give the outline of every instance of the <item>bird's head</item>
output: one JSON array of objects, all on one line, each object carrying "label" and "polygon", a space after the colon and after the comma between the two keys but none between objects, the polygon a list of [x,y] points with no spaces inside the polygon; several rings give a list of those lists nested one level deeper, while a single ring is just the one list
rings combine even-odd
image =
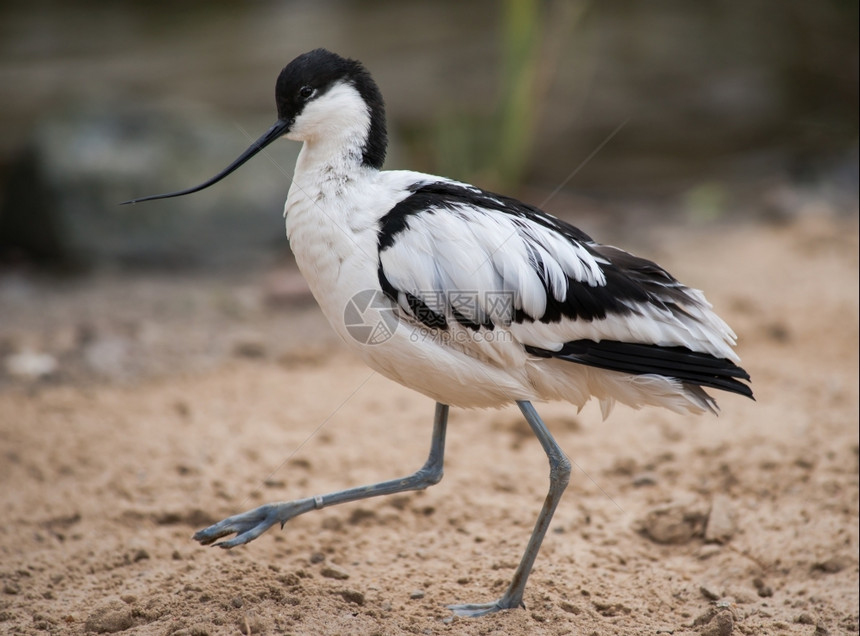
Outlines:
[{"label": "bird's head", "polygon": [[387,144],[384,104],[379,90],[369,73],[360,62],[342,57],[324,49],[316,49],[296,57],[282,70],[277,80],[275,94],[278,116],[276,123],[225,169],[207,181],[195,187],[175,192],[148,196],[124,202],[129,203],[180,196],[203,190],[226,177],[271,143],[282,137],[305,142],[351,143],[359,154],[361,164],[380,170],[384,161]]}]

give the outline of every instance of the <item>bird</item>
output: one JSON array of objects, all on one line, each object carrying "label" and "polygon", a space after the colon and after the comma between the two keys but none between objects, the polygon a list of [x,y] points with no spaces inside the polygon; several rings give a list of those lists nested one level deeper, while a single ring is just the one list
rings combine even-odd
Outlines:
[{"label": "bird", "polygon": [[321,48],[297,56],[279,73],[275,88],[277,122],[224,170],[196,187],[125,201],[133,203],[192,194],[219,182],[279,138],[302,142],[284,209],[286,233],[298,267],[331,326],[371,369],[436,401],[429,456],[422,467],[408,476],[296,500],[270,503],[225,519],[195,533],[195,541],[228,549],[253,541],[271,527],[308,512],[342,503],[433,486],[441,480],[449,407],[484,408],[516,404],[547,455],[550,467],[549,490],[513,578],[501,597],[493,601],[448,605],[455,615],[473,617],[524,606],[524,590],[553,515],[571,476],[571,463],[532,404],[560,399],[580,408],[595,397],[605,418],[617,401],[635,408],[651,405],[682,413],[718,412],[707,387],[753,398],[750,379],[735,351],[737,336],[713,309],[701,291],[687,287],[654,262],[597,241],[573,225],[521,201],[448,178],[406,170],[383,170],[387,146],[385,106],[379,88],[364,64]]}]

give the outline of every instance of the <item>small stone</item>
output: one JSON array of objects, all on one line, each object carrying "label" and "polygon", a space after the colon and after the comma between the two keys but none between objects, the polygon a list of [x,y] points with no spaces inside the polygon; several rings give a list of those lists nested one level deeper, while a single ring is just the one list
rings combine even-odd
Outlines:
[{"label": "small stone", "polygon": [[326,557],[322,552],[315,552],[311,554],[311,555],[309,560],[311,564],[316,564],[325,561]]},{"label": "small stone", "polygon": [[699,590],[706,599],[713,601],[719,600],[723,596],[720,592],[708,585],[703,584],[699,586]]},{"label": "small stone", "polygon": [[115,633],[128,629],[133,626],[133,618],[132,609],[126,606],[113,603],[112,604],[99,608],[87,617],[84,628],[86,632],[105,633]]},{"label": "small stone", "polygon": [[416,600],[425,598],[425,593],[423,590],[417,589],[410,594],[410,599]]},{"label": "small stone", "polygon": [[631,609],[618,602],[612,603],[600,600],[593,600],[592,604],[597,611],[603,616],[608,617],[612,617],[631,613]]},{"label": "small stone", "polygon": [[705,540],[710,543],[727,543],[736,532],[736,525],[730,501],[726,496],[718,495],[714,497],[708,517],[705,532]]},{"label": "small stone", "polygon": [[774,592],[772,587],[768,585],[760,578],[757,577],[753,579],[753,584],[757,591],[759,596],[763,598],[768,598],[773,596]]},{"label": "small stone", "polygon": [[331,567],[324,567],[319,573],[324,577],[329,578],[337,580],[345,580],[349,578],[349,574],[341,570]]},{"label": "small stone", "polygon": [[685,502],[675,502],[652,509],[646,515],[638,524],[638,530],[653,541],[663,544],[683,544],[703,534],[707,515],[701,504],[696,501],[687,501]]},{"label": "small stone", "polygon": [[133,561],[136,562],[143,560],[151,559],[149,553],[144,549],[138,549],[133,556]]},{"label": "small stone", "polygon": [[266,353],[266,349],[265,345],[262,341],[250,336],[246,336],[233,344],[233,354],[238,357],[256,359],[265,357]]},{"label": "small stone", "polygon": [[358,605],[364,605],[365,601],[365,597],[364,594],[358,591],[347,589],[340,591],[339,593],[342,598],[348,602]]},{"label": "small stone", "polygon": [[244,603],[243,599],[239,596],[233,598],[230,602],[233,607],[238,609],[239,608],[243,607]]},{"label": "small stone", "polygon": [[15,582],[11,581],[5,583],[3,587],[4,594],[15,595],[20,594],[20,586]]},{"label": "small stone", "polygon": [[852,560],[848,557],[843,555],[839,555],[820,562],[815,563],[813,566],[813,570],[815,570],[830,574],[839,572],[852,564]]},{"label": "small stone", "polygon": [[700,636],[731,636],[733,631],[734,623],[734,619],[730,610],[724,610],[717,613],[699,632]]},{"label": "small stone", "polygon": [[56,359],[49,354],[30,351],[23,351],[19,353],[10,355],[6,357],[5,362],[6,371],[13,376],[26,379],[38,379],[52,374],[57,370],[58,364]]},{"label": "small stone", "polygon": [[634,487],[652,486],[657,484],[658,480],[656,475],[651,472],[643,472],[638,474],[634,477],[632,482]]},{"label": "small stone", "polygon": [[698,559],[702,560],[706,560],[720,553],[721,549],[720,545],[716,544],[704,544],[697,550],[696,555]]},{"label": "small stone", "polygon": [[815,620],[808,612],[804,612],[797,616],[794,622],[798,624],[809,625],[815,625]]}]

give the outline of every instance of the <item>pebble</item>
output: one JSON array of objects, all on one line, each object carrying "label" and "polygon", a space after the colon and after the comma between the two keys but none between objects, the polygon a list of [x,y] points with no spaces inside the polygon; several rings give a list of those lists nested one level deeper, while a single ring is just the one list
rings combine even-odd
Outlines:
[{"label": "pebble", "polygon": [[725,610],[716,614],[712,620],[700,630],[700,636],[732,636],[734,625],[734,619],[731,611]]},{"label": "pebble", "polygon": [[718,606],[708,608],[706,612],[696,618],[692,623],[692,627],[699,627],[699,636],[731,636],[734,625],[734,617],[731,610]]},{"label": "pebble", "polygon": [[837,573],[851,565],[852,561],[849,557],[842,555],[838,555],[814,564],[813,569],[819,571],[826,573]]},{"label": "pebble", "polygon": [[319,573],[324,577],[337,580],[345,580],[349,578],[349,574],[341,570],[328,566],[330,567],[324,567]]},{"label": "pebble", "polygon": [[688,501],[686,502],[675,502],[654,508],[638,523],[638,530],[657,543],[666,544],[685,544],[695,537],[702,535],[707,516],[702,504],[697,501]]},{"label": "pebble", "polygon": [[51,375],[57,370],[58,364],[57,359],[49,354],[32,351],[23,351],[18,353],[9,355],[5,358],[5,367],[8,374],[14,376],[25,379],[37,379]]},{"label": "pebble", "polygon": [[699,586],[699,590],[706,599],[713,601],[719,600],[722,596],[722,594],[710,585],[703,584]]},{"label": "pebble", "polygon": [[110,604],[96,610],[87,617],[84,628],[86,632],[107,633],[114,633],[126,630],[133,626],[133,619],[132,608],[125,606],[118,606],[115,604]]},{"label": "pebble", "polygon": [[795,623],[799,624],[808,625],[815,625],[815,620],[808,612],[804,612],[795,618]]},{"label": "pebble", "polygon": [[717,495],[713,499],[705,531],[705,540],[710,543],[726,543],[732,538],[736,531],[736,525],[732,508],[729,499],[722,495]]},{"label": "pebble", "polygon": [[696,555],[698,559],[702,560],[706,560],[720,553],[722,548],[717,544],[704,544],[697,550]]},{"label": "pebble", "polygon": [[265,344],[261,339],[255,336],[246,335],[234,342],[232,349],[234,356],[243,358],[254,359],[264,358],[267,352]]},{"label": "pebble", "polygon": [[425,596],[425,591],[419,589],[414,591],[410,594],[410,599],[416,600],[419,599],[423,599]]},{"label": "pebble", "polygon": [[20,586],[15,582],[6,582],[3,587],[3,593],[10,595],[15,595],[19,594],[20,590]]},{"label": "pebble", "polygon": [[365,601],[365,597],[364,594],[358,591],[348,589],[344,589],[338,593],[347,601],[359,605],[364,605]]},{"label": "pebble", "polygon": [[634,487],[652,486],[658,483],[657,475],[652,472],[642,472],[633,477],[633,481],[632,482]]},{"label": "pebble", "polygon": [[768,585],[760,578],[757,577],[753,579],[753,584],[757,591],[759,596],[763,598],[768,598],[773,596],[774,592],[772,587]]}]

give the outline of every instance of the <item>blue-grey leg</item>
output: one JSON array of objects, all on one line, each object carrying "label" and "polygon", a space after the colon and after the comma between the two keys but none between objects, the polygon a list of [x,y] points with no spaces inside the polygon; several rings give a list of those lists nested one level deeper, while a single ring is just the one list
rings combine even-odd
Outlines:
[{"label": "blue-grey leg", "polygon": [[524,554],[511,582],[502,597],[491,603],[452,605],[448,606],[456,615],[474,617],[505,609],[517,608],[523,606],[523,595],[526,583],[555,510],[569,481],[571,469],[571,463],[550,433],[530,402],[526,401],[516,402],[548,456],[550,467],[550,483],[549,490]]},{"label": "blue-grey leg", "polygon": [[[347,502],[412,490],[421,490],[439,482],[443,475],[444,447],[449,406],[437,402],[430,453],[423,467],[407,477],[287,502],[270,503],[244,513],[230,517],[196,533],[193,538],[205,545],[212,544],[224,548],[230,548],[250,542],[279,522],[282,528],[287,521],[309,511]],[[231,539],[215,543],[218,539],[231,534],[237,534]]]}]

